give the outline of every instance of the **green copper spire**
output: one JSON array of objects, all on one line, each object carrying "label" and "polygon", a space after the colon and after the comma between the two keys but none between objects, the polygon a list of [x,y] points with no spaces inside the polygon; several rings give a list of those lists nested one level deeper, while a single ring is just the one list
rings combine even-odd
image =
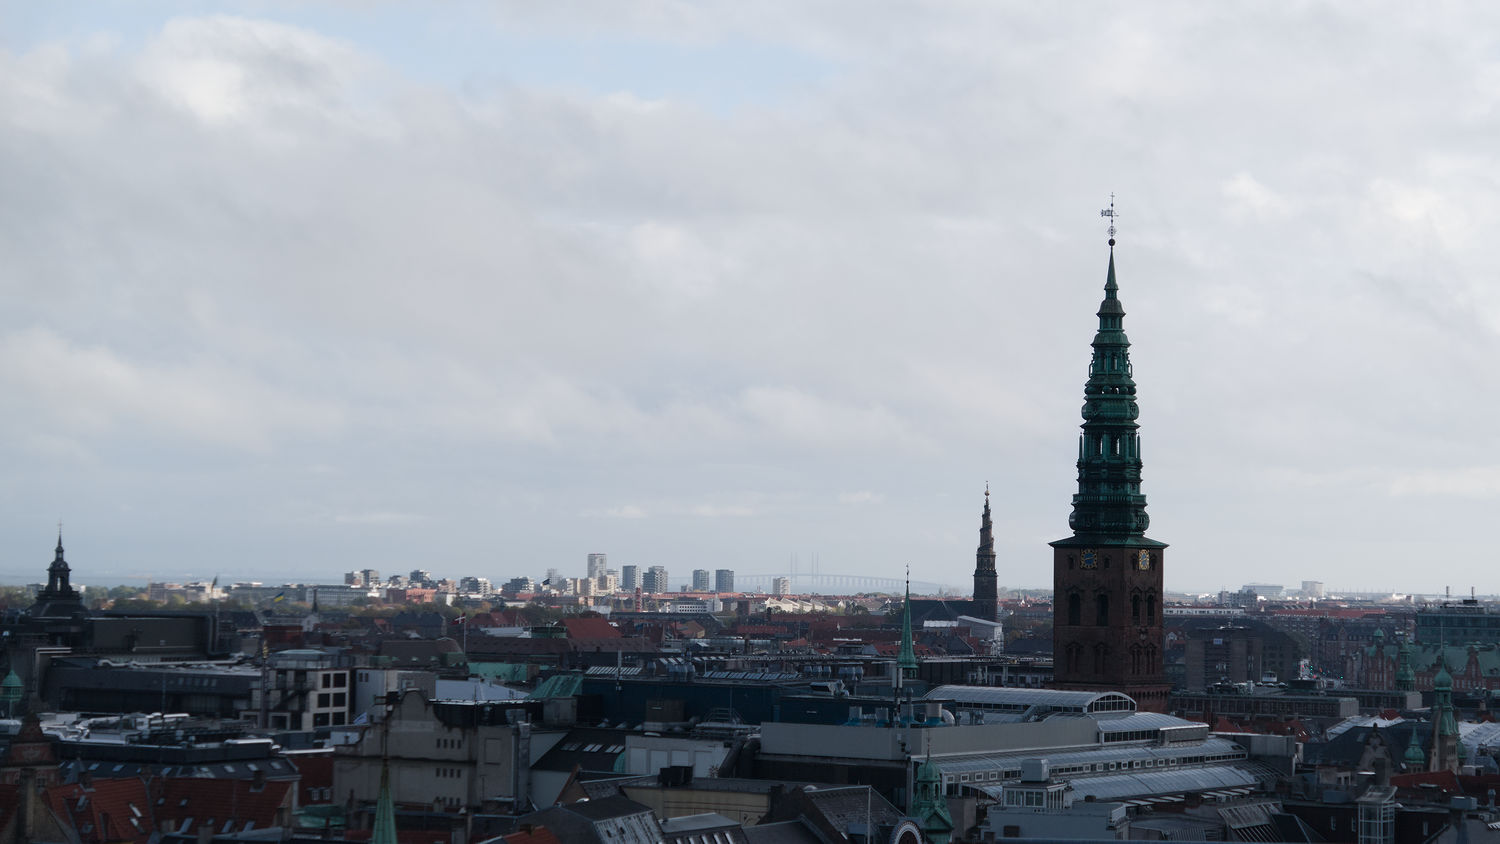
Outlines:
[{"label": "green copper spire", "polygon": [[1452,693],[1453,681],[1446,665],[1446,658],[1440,655],[1440,667],[1434,678],[1434,713],[1437,720],[1437,735],[1441,737],[1458,735],[1452,702]]},{"label": "green copper spire", "polygon": [[897,662],[899,671],[903,679],[915,679],[917,667],[917,661],[914,651],[911,618],[909,568],[908,566],[905,594],[901,643]]},{"label": "green copper spire", "polygon": [[932,763],[929,752],[927,760],[918,766],[914,786],[914,798],[911,803],[910,814],[919,821],[927,840],[935,844],[949,844],[955,825],[943,794],[941,776],[937,766]]},{"label": "green copper spire", "polygon": [[393,802],[390,789],[388,763],[383,763],[381,773],[380,787],[370,842],[374,844],[397,844],[397,838]]},{"label": "green copper spire", "polygon": [[1426,766],[1426,757],[1421,745],[1419,730],[1413,729],[1410,734],[1410,740],[1404,755],[1404,760],[1409,770],[1414,771],[1420,770]]},{"label": "green copper spire", "polygon": [[1137,545],[1149,524],[1145,496],[1140,492],[1141,468],[1136,389],[1129,357],[1130,342],[1123,329],[1124,308],[1119,299],[1113,248],[1112,240],[1104,297],[1098,311],[1099,327],[1092,344],[1093,354],[1085,389],[1078,463],[1078,488],[1068,522],[1076,536],[1089,536]]}]

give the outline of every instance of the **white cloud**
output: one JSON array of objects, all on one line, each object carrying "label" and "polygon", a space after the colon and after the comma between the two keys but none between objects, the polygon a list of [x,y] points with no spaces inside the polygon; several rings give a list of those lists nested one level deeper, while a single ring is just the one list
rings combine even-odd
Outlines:
[{"label": "white cloud", "polygon": [[174,365],[130,360],[107,348],[78,346],[46,329],[31,329],[0,336],[0,385],[14,400],[0,417],[12,428],[23,430],[42,420],[76,436],[141,435],[154,438],[181,437],[202,442],[265,451],[280,437],[299,435],[325,436],[336,432],[344,423],[342,411],[336,404],[286,393],[241,372],[208,363]]}]

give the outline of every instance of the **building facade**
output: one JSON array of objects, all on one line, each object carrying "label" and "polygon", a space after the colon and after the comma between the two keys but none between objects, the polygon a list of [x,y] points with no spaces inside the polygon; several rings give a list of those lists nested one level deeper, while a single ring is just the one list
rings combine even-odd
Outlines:
[{"label": "building facade", "polygon": [[731,593],[735,591],[734,584],[734,571],[727,569],[718,569],[715,573],[715,591],[721,593]]},{"label": "building facade", "polygon": [[1123,323],[1125,312],[1119,299],[1112,239],[1105,294],[1097,315],[1099,321],[1085,393],[1078,457],[1078,487],[1069,521],[1073,536],[1053,542],[1055,688],[1118,691],[1133,697],[1144,711],[1165,711],[1169,687],[1163,669],[1164,631],[1162,613],[1164,543],[1145,537],[1149,521],[1140,487],[1142,470],[1136,390]]}]

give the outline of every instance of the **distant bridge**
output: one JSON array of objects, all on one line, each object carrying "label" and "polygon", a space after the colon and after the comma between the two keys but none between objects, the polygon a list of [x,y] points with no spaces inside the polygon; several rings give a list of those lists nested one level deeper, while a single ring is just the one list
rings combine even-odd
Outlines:
[{"label": "distant bridge", "polygon": [[[748,592],[760,591],[768,593],[772,591],[774,578],[788,577],[791,594],[849,595],[860,593],[877,593],[902,594],[906,583],[902,578],[874,577],[870,576],[820,573],[744,574],[735,572],[735,591]],[[920,595],[944,595],[967,596],[969,590],[949,584],[912,580],[911,585],[912,593]]]}]

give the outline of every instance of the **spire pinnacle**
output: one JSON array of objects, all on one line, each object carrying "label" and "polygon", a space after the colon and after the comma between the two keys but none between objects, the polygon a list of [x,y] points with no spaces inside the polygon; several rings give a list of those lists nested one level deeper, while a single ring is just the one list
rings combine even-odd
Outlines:
[{"label": "spire pinnacle", "polygon": [[905,597],[903,612],[902,635],[897,662],[897,669],[903,681],[907,679],[914,679],[917,667],[917,662],[914,651],[911,617],[910,594],[910,564],[906,565]]},{"label": "spire pinnacle", "polygon": [[1119,215],[1115,209],[1115,195],[1112,191],[1110,195],[1110,200],[1109,207],[1100,211],[1100,216],[1109,220],[1107,230],[1109,237],[1108,243],[1112,250],[1115,244],[1115,236],[1117,231],[1116,222]]}]

